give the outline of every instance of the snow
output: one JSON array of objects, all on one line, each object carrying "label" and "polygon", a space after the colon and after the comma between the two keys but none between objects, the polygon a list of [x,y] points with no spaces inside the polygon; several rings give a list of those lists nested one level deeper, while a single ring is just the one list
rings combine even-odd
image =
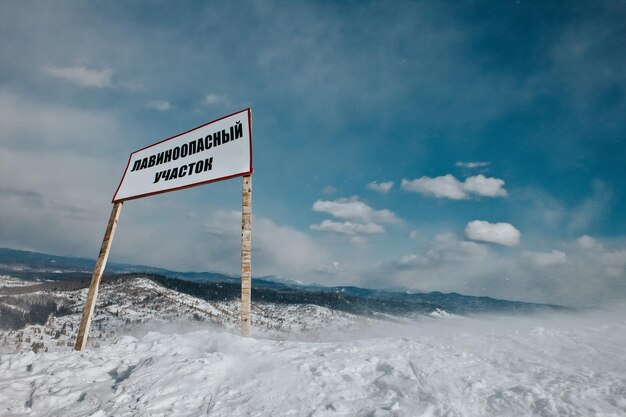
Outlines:
[{"label": "snow", "polygon": [[66,349],[37,353],[23,352],[0,355],[0,416],[11,416],[302,416],[626,416],[626,310],[622,307],[610,311],[522,317],[489,316],[468,318],[442,315],[410,323],[370,321],[352,329],[330,329],[311,340],[293,334],[277,341],[258,329],[252,338],[243,338],[227,330],[205,324],[141,324],[130,334],[119,336],[81,353]]},{"label": "snow", "polygon": [[[127,334],[140,323],[143,331],[160,329],[164,326],[189,327],[191,323],[210,323],[221,329],[234,333],[239,330],[240,301],[236,299],[221,301],[207,301],[163,287],[147,278],[137,277],[116,281],[104,281],[100,289],[87,348],[95,348],[122,334]],[[24,295],[12,296],[6,299],[0,298],[0,307],[14,308],[11,303],[20,300],[31,303],[38,300],[49,300],[67,306],[73,313],[67,315],[53,316],[43,325],[29,325],[22,329],[0,331],[0,354],[32,349],[39,344],[37,350],[46,351],[63,350],[74,345],[77,328],[87,294],[87,288],[72,291],[54,290],[33,290]],[[370,318],[308,304],[279,305],[272,303],[253,303],[252,312],[255,322],[255,331],[263,330],[263,337],[275,338],[296,337],[302,340],[319,340],[319,335],[327,332],[331,323],[333,329],[340,331],[376,321]]]},{"label": "snow", "polygon": [[6,287],[18,287],[23,286],[34,285],[35,283],[33,282],[25,281],[18,278],[15,278],[8,275],[4,275],[0,274],[0,289]]}]

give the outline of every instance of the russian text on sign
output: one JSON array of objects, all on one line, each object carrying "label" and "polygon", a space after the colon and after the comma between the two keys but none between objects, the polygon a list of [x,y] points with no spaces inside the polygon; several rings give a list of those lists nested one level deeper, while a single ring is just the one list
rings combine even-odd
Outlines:
[{"label": "russian text on sign", "polygon": [[132,153],[129,159],[126,170],[113,199],[116,202],[169,191],[242,175],[252,174],[252,159],[250,110],[246,109],[191,130]]}]

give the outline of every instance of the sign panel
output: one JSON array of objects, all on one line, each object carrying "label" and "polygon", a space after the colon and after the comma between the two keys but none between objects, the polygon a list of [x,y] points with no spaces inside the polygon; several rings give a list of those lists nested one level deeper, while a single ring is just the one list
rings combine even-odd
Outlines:
[{"label": "sign panel", "polygon": [[246,109],[164,140],[132,153],[121,181],[113,198],[114,203],[194,186],[253,173],[252,162],[251,109]]}]

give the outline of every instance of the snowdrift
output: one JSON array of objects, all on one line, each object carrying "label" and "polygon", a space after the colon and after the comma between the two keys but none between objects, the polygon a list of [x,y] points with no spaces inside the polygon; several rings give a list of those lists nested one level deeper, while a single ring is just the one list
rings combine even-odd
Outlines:
[{"label": "snowdrift", "polygon": [[123,336],[82,353],[66,350],[41,353],[26,352],[1,355],[0,360],[0,414],[4,416],[201,416],[526,416],[626,416],[626,317],[622,310],[609,312],[553,314],[548,316],[519,317],[487,316],[480,318],[445,317],[408,324],[374,324],[348,332],[328,332],[321,341],[271,340],[258,333],[252,338],[242,338],[226,331],[210,327],[171,328],[145,332],[146,323],[132,335]]}]

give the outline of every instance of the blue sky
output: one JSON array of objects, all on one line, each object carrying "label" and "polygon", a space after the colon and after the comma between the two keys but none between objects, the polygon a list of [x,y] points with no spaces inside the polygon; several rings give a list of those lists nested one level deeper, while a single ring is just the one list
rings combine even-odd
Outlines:
[{"label": "blue sky", "polygon": [[[328,285],[352,284],[372,287],[451,291],[537,301],[592,304],[626,297],[626,53],[626,7],[620,1],[514,2],[272,2],[0,2],[0,246],[95,258],[110,210],[110,202],[131,151],[246,107],[253,109],[254,166],[253,190],[253,275],[275,275]],[[240,179],[129,202],[123,208],[110,259],[182,270],[207,270],[238,274]]]}]

